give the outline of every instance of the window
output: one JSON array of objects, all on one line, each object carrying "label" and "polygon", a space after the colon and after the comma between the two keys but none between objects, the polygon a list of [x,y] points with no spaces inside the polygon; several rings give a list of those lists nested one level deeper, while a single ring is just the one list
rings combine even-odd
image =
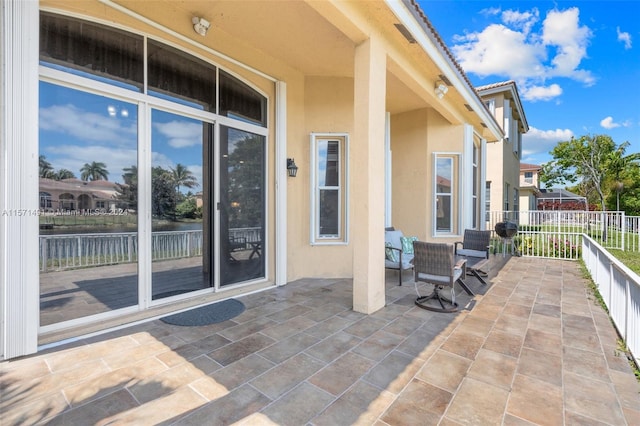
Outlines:
[{"label": "window", "polygon": [[458,229],[458,224],[455,218],[461,217],[457,212],[458,206],[457,187],[459,168],[459,155],[455,154],[435,153],[434,182],[434,189],[435,197],[434,202],[435,231],[436,235],[441,234],[455,234]]},{"label": "window", "polygon": [[524,172],[524,182],[529,184],[533,184],[533,172]]},{"label": "window", "polygon": [[347,234],[348,200],[347,194],[348,180],[348,168],[346,162],[348,155],[348,138],[346,134],[311,134],[311,157],[312,170],[311,183],[312,187],[311,244],[339,244],[348,242]]},{"label": "window", "polygon": [[50,193],[46,192],[40,192],[40,208],[43,209],[51,209],[52,207],[52,198]]}]

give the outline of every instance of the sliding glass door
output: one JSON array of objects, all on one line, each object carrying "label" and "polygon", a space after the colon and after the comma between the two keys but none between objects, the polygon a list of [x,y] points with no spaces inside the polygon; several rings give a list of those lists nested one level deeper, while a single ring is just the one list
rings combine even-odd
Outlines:
[{"label": "sliding glass door", "polygon": [[219,256],[221,268],[220,282],[222,286],[264,277],[265,273],[265,159],[265,137],[257,134],[220,125],[220,240],[220,251]]}]

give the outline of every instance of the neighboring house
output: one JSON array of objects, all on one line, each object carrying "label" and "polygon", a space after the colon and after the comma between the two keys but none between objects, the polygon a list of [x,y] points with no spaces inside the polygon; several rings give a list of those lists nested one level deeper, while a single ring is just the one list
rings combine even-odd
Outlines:
[{"label": "neighboring house", "polygon": [[115,198],[117,194],[117,188],[115,183],[101,180],[93,181],[84,181],[77,179],[71,179],[55,180],[44,178],[39,178],[39,207],[42,213],[55,212],[63,213],[65,212],[97,210],[112,211],[117,208],[117,201]]},{"label": "neighboring house", "polygon": [[538,165],[524,163],[520,163],[520,211],[530,211],[537,210],[537,198],[540,193],[539,182],[539,174],[542,168]]},{"label": "neighboring house", "polygon": [[529,128],[515,81],[506,81],[498,83],[475,88],[488,109],[494,116],[503,129],[505,136],[500,142],[487,145],[486,205],[486,212],[521,211],[520,198],[520,162],[522,154],[522,135],[528,132]]},{"label": "neighboring house", "polygon": [[[0,299],[1,303],[0,357],[7,359],[35,352],[39,343],[140,320],[195,305],[263,290],[305,277],[353,277],[353,310],[370,315],[385,305],[384,227],[392,225],[423,240],[458,241],[466,228],[484,227],[485,180],[492,181],[492,210],[513,209],[517,199],[520,135],[528,129],[514,83],[510,82],[475,90],[415,0],[258,2],[87,0],[81,2],[8,0],[0,11],[1,52],[0,169],[0,223]],[[108,225],[91,230],[91,250],[62,250],[84,240],[83,231],[51,242],[39,232],[37,213],[39,198],[38,159],[42,152],[56,169],[69,163],[104,162],[113,170],[123,169],[138,189],[128,194],[131,210],[137,213],[137,231],[124,233]],[[202,193],[202,218],[166,231],[154,212],[175,212],[176,185]],[[60,275],[47,269],[65,267],[78,252],[96,264]],[[106,283],[115,290],[96,292],[91,304],[74,305],[74,294]],[[195,179],[173,180],[162,170],[185,163]],[[57,249],[57,261],[40,266],[38,257]],[[297,177],[289,177],[287,166],[297,164]],[[70,289],[58,300],[60,288]]]},{"label": "neighboring house", "polygon": [[582,210],[589,211],[590,209],[586,197],[578,195],[562,188],[551,188],[547,189],[541,189],[537,199],[537,210],[545,211],[550,210]]}]

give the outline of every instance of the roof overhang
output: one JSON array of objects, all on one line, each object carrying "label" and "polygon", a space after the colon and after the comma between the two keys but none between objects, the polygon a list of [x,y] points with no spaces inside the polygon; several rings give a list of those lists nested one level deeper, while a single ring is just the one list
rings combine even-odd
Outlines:
[{"label": "roof overhang", "polygon": [[478,115],[483,124],[495,141],[501,140],[505,135],[495,118],[488,110],[463,71],[457,63],[419,6],[412,0],[383,0],[419,46],[436,64],[442,70],[442,74],[448,79],[474,113]]}]

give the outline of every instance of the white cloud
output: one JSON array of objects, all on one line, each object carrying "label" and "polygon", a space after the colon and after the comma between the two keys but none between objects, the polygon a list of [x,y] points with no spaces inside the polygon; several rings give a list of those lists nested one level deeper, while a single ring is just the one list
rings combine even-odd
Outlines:
[{"label": "white cloud", "polygon": [[588,43],[592,33],[588,27],[579,25],[579,9],[575,7],[562,11],[554,10],[549,12],[543,24],[542,40],[546,46],[555,46],[557,50],[556,55],[552,60],[553,67],[550,70],[550,75],[569,77],[585,83],[589,85],[593,84],[594,80],[590,72],[577,69],[581,61],[587,56],[586,52]]},{"label": "white cloud", "polygon": [[630,127],[632,123],[628,120],[623,122],[615,122],[612,116],[609,116],[600,121],[600,126],[606,129],[611,129],[621,127]]},{"label": "white cloud", "polygon": [[457,39],[463,42],[452,47],[452,51],[465,71],[483,76],[494,75],[505,76],[512,79],[519,79],[528,78],[532,76],[542,77],[545,71],[541,61],[544,57],[545,53],[543,46],[541,45],[527,43],[525,34],[510,29],[503,25],[493,24],[484,29],[481,33],[472,33]]},{"label": "white cloud", "polygon": [[99,114],[85,111],[73,105],[67,105],[55,105],[40,109],[39,120],[40,130],[48,131],[68,135],[88,143],[107,143],[113,147],[114,145],[118,147],[136,145],[137,128],[132,120],[127,120],[116,117],[111,117],[107,114]]},{"label": "white cloud", "polygon": [[525,35],[529,34],[533,26],[539,19],[539,13],[537,8],[534,8],[530,11],[526,12],[522,12],[510,10],[504,11],[501,16],[502,21],[508,25],[512,25],[516,28],[521,28]]},{"label": "white cloud", "polygon": [[616,28],[617,34],[617,40],[623,42],[625,49],[631,49],[632,47],[632,40],[631,35],[627,32],[621,32],[619,27]]},{"label": "white cloud", "polygon": [[533,156],[544,153],[547,153],[555,147],[558,142],[570,140],[574,135],[572,131],[568,129],[542,130],[534,127],[530,127],[528,132],[522,136],[523,144],[523,156]]},{"label": "white cloud", "polygon": [[548,86],[523,86],[522,91],[522,95],[524,100],[531,101],[539,101],[537,100],[547,101],[557,97],[562,94],[562,88],[557,84],[552,84]]},{"label": "white cloud", "polygon": [[174,148],[181,148],[202,145],[202,124],[200,123],[174,120],[166,123],[155,123],[154,126],[164,136],[168,139],[168,145]]},{"label": "white cloud", "polygon": [[611,129],[615,128],[620,127],[620,124],[613,122],[613,117],[609,116],[601,120],[600,124],[603,128],[607,129]]},{"label": "white cloud", "polygon": [[565,10],[551,10],[540,23],[540,12],[535,8],[524,11],[514,10],[484,9],[480,13],[486,16],[499,15],[503,23],[490,24],[481,31],[455,36],[451,49],[464,71],[483,77],[493,75],[515,80],[525,93],[529,91],[527,100],[550,100],[562,95],[562,89],[558,83],[549,84],[548,79],[555,77],[566,77],[590,86],[596,81],[591,71],[580,68],[581,61],[587,57],[587,48],[593,33],[587,26],[579,24],[579,8],[573,7]]}]

